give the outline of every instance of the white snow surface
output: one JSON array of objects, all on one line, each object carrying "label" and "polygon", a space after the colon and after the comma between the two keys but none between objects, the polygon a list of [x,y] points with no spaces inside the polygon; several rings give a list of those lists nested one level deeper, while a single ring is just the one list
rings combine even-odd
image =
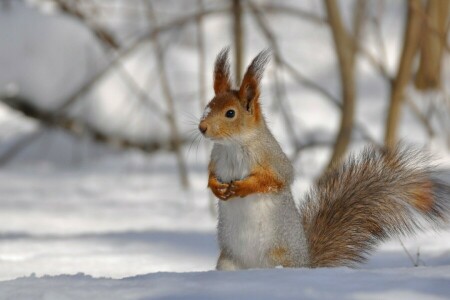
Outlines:
[{"label": "white snow surface", "polygon": [[427,300],[448,299],[450,278],[450,266],[432,268],[370,270],[330,269],[316,269],[312,270],[302,269],[293,270],[287,269],[257,270],[226,272],[157,273],[126,278],[120,280],[97,278],[82,274],[37,278],[33,276],[0,283],[0,294],[10,295],[12,299],[123,299],[283,299],[388,299]]},{"label": "white snow surface", "polygon": [[[366,264],[357,269],[283,269],[224,272],[213,271],[218,253],[216,238],[216,222],[206,188],[207,147],[186,147],[184,152],[188,165],[191,188],[187,192],[180,187],[174,155],[160,153],[149,156],[133,151],[119,152],[94,145],[88,140],[77,140],[57,130],[50,130],[9,164],[0,168],[0,299],[299,299],[450,299],[450,228],[439,232],[427,231],[413,238],[402,238],[406,251],[398,239],[382,245]],[[17,11],[19,1],[10,1],[13,11],[0,10],[0,27],[14,30],[0,30],[0,91],[17,89],[25,96],[36,99],[44,107],[51,107],[78,89],[84,78],[90,77],[103,67],[101,47],[92,43],[93,38],[73,20],[56,15],[39,15],[29,8]],[[284,55],[301,70],[334,94],[339,95],[338,74],[328,29],[299,21],[295,27],[291,18],[272,19],[271,25],[281,37]],[[130,122],[127,110],[112,125],[109,118],[129,99],[129,93],[122,88],[116,75],[112,74],[83,101],[88,102],[82,114],[114,128],[127,124],[122,134],[144,127],[136,136],[166,137],[168,131],[165,125],[155,118]],[[298,122],[297,135],[303,138],[312,130],[324,140],[334,136],[339,119],[336,109],[315,93],[300,87],[287,77],[288,102],[282,104]],[[358,104],[356,117],[378,141],[382,141],[387,86],[364,61],[358,64]],[[196,85],[196,52],[180,44],[168,53],[175,67],[169,72],[179,89],[175,91],[178,111],[202,115],[192,87]],[[444,166],[450,166],[449,152],[442,139],[427,140],[426,132],[406,107],[399,132],[404,141],[428,146]],[[297,201],[327,161],[329,150],[315,149],[303,153],[296,163],[297,179],[293,189]],[[389,70],[394,74],[400,42],[402,18],[396,14],[402,10],[401,2],[392,2],[386,10],[386,21],[382,29],[386,40]],[[23,135],[36,129],[36,124],[0,105],[0,151]],[[292,154],[282,115],[274,109],[277,103],[272,97],[270,86],[271,70],[269,66],[263,85],[262,104],[270,126],[288,154]],[[209,42],[207,62],[211,69],[215,54],[224,46],[223,40],[228,40],[228,30],[218,33],[229,25],[223,17],[206,19],[205,30]],[[131,73],[139,75],[152,66],[137,59],[149,54],[145,46],[125,63]],[[247,61],[267,45],[255,33],[245,54]],[[183,119],[182,131],[196,130],[196,126],[187,126]],[[151,98],[160,99],[158,92],[150,90]],[[426,96],[413,94],[419,104]],[[366,41],[369,49],[377,51],[372,42]],[[449,77],[448,59],[443,69]],[[135,76],[142,85],[144,76]],[[354,142],[352,150],[362,146]]]}]

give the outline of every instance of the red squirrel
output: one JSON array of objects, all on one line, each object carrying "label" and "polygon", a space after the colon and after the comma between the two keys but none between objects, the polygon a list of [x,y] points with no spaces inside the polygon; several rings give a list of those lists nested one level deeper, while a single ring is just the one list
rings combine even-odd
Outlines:
[{"label": "red squirrel", "polygon": [[295,267],[324,267],[353,266],[366,260],[368,255],[378,243],[390,237],[417,232],[427,224],[438,228],[448,222],[450,213],[450,187],[438,179],[436,171],[426,165],[418,153],[401,147],[381,149],[372,147],[366,149],[358,156],[352,156],[345,162],[330,169],[314,186],[298,208],[295,204],[291,190],[294,175],[293,166],[268,128],[260,107],[260,83],[264,69],[271,55],[268,50],[260,52],[249,66],[238,89],[233,89],[231,82],[227,48],[217,55],[214,72],[214,97],[206,107],[198,128],[203,135],[215,144],[210,157],[208,186],[219,200],[218,237],[220,252],[216,268],[220,270],[232,270],[252,268]]}]

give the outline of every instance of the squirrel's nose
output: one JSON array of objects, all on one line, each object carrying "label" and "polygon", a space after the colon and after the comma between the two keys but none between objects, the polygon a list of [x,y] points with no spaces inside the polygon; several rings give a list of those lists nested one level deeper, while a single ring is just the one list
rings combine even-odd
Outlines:
[{"label": "squirrel's nose", "polygon": [[207,130],[207,125],[205,123],[201,122],[199,125],[199,129],[202,134],[204,134]]}]

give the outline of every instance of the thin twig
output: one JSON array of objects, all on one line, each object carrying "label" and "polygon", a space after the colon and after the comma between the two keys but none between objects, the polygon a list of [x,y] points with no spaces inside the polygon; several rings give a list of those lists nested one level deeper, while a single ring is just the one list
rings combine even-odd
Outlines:
[{"label": "thin twig", "polygon": [[[52,113],[54,117],[65,118],[64,111],[70,107],[79,99],[93,88],[110,72],[116,68],[123,69],[122,60],[134,52],[137,48],[148,40],[148,38],[156,34],[165,32],[177,28],[197,19],[199,17],[207,16],[213,14],[226,12],[228,10],[224,8],[222,9],[215,9],[198,12],[185,16],[154,28],[133,42],[131,45],[124,49],[119,49],[114,55],[110,63],[86,82],[76,91],[70,96],[59,101],[59,105]],[[147,152],[162,148],[158,145],[150,143],[149,145],[135,145],[135,148],[140,148]],[[99,141],[104,140],[109,140],[104,134],[92,129],[93,133],[94,139]],[[134,147],[133,143],[129,141],[119,141],[118,144],[128,145],[132,148]],[[105,32],[96,36],[103,41],[104,41]],[[141,99],[143,98],[142,95],[146,95],[140,88],[138,91]],[[109,43],[111,47],[116,48],[116,43]],[[78,127],[83,128],[86,127],[84,123]],[[128,80],[127,83],[131,84],[132,80]],[[102,30],[98,26],[95,30]],[[68,129],[69,133],[75,133]],[[109,38],[105,40],[111,40],[114,38]],[[128,75],[122,73],[123,77]],[[152,101],[146,103],[151,105]],[[23,145],[27,145],[27,143],[20,143]],[[85,16],[78,16],[83,19]],[[73,123],[77,124],[80,122],[75,122]],[[173,145],[173,141],[169,143]],[[66,122],[71,124],[71,121]],[[66,12],[70,12],[68,9]],[[149,99],[147,95],[146,99]],[[152,108],[155,109],[154,105]]]},{"label": "thin twig", "polygon": [[[197,19],[197,38],[198,58],[199,64],[198,68],[199,76],[199,96],[200,112],[204,109],[206,105],[206,80],[205,82],[206,74],[206,63],[205,59],[206,57],[205,42],[203,28],[203,16],[200,15]],[[203,0],[197,0],[197,4],[200,12],[204,11]]]},{"label": "thin twig", "polygon": [[257,6],[266,13],[279,13],[288,16],[292,16],[299,19],[308,21],[314,23],[318,25],[326,25],[327,23],[326,17],[320,16],[297,7],[291,6],[286,5],[277,3],[278,4],[270,3],[262,3]]},{"label": "thin twig", "polygon": [[[299,71],[283,58],[274,34],[270,28],[269,28],[267,20],[264,19],[263,13],[252,1],[248,1],[251,13],[269,44],[273,52],[275,63],[283,68],[300,84],[316,92],[322,96],[336,107],[342,110],[342,105],[341,101],[324,88],[319,85],[301,73]],[[378,146],[380,144],[375,139],[371,137],[364,125],[356,121],[354,125],[363,138]]]},{"label": "thin twig", "polygon": [[[175,114],[175,102],[172,93],[168,76],[166,71],[164,50],[161,46],[159,39],[159,35],[155,34],[152,38],[153,42],[154,50],[156,54],[156,61],[159,73],[162,92],[166,100],[169,112],[168,119],[172,138],[174,142],[174,149],[177,159],[181,183],[184,188],[189,188],[189,182],[186,164],[182,151],[182,145],[178,127],[177,124]],[[158,23],[153,7],[150,2],[146,2],[148,10],[148,15],[154,25]]]},{"label": "thin twig", "polygon": [[95,35],[95,36],[105,44],[115,49],[119,49],[120,45],[116,38],[104,28],[100,28],[97,24],[93,23],[92,20],[88,19],[82,11],[77,8],[75,4],[69,5],[65,0],[54,0],[54,1],[62,11],[78,19],[88,27]]},{"label": "thin twig", "polygon": [[241,0],[232,0],[231,12],[233,23],[233,33],[235,56],[235,77],[236,83],[239,87],[242,77],[242,70],[244,51],[244,28],[242,24],[243,19],[242,12],[242,5]]},{"label": "thin twig", "polygon": [[401,239],[398,239],[404,251],[407,255],[414,267],[417,267],[418,265],[418,261],[415,261],[413,257],[410,253],[406,248],[404,244]]},{"label": "thin twig", "polygon": [[125,49],[120,49],[114,56],[110,64],[98,73],[71,96],[64,101],[61,101],[62,103],[57,110],[64,110],[70,106],[80,97],[90,90],[113,69],[117,67],[121,62],[121,60],[127,57],[153,36],[159,34],[178,28],[190,22],[195,21],[198,17],[202,17],[214,14],[226,12],[226,8],[218,9],[206,10],[201,12],[197,12],[180,18],[169,22],[163,25],[158,26],[147,32],[142,35],[133,42]]},{"label": "thin twig", "polygon": [[277,42],[275,36],[272,31],[267,24],[267,21],[263,17],[262,12],[252,1],[248,1],[248,5],[250,6],[252,14],[258,25],[272,49],[275,61],[275,63],[281,66],[287,70],[296,81],[306,87],[311,89],[324,96],[326,99],[331,101],[335,106],[341,107],[340,101],[329,92],[325,89],[301,73],[293,67],[290,63],[283,59]]},{"label": "thin twig", "polygon": [[0,97],[0,100],[9,107],[29,118],[39,121],[43,126],[48,127],[60,128],[77,137],[91,137],[94,141],[123,149],[138,149],[144,152],[149,153],[159,150],[173,150],[174,148],[175,140],[170,140],[166,145],[158,141],[134,141],[123,137],[107,134],[97,129],[86,122],[63,112],[57,114],[53,111],[47,111],[35,105],[30,101],[20,97],[14,96],[16,97]]},{"label": "thin twig", "polygon": [[20,154],[22,150],[31,144],[39,138],[46,132],[45,127],[41,126],[40,126],[32,132],[22,137],[21,137],[16,141],[7,149],[0,155],[0,166],[4,166],[19,154]]},{"label": "thin twig", "polygon": [[430,118],[425,115],[421,112],[419,108],[416,104],[411,98],[411,97],[406,96],[405,98],[406,102],[409,106],[418,119],[422,124],[425,128],[428,134],[431,138],[435,136],[435,132],[430,122]]}]

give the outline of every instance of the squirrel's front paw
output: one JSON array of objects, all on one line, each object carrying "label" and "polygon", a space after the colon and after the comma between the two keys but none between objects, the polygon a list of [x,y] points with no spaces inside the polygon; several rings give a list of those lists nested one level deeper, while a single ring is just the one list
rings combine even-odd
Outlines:
[{"label": "squirrel's front paw", "polygon": [[230,183],[229,185],[228,192],[230,195],[230,197],[244,197],[250,194],[251,194],[244,181],[240,180],[239,181],[235,181]]},{"label": "squirrel's front paw", "polygon": [[211,190],[215,196],[222,200],[228,200],[231,196],[229,190],[229,184],[227,183],[214,182],[216,183],[210,185]]}]

